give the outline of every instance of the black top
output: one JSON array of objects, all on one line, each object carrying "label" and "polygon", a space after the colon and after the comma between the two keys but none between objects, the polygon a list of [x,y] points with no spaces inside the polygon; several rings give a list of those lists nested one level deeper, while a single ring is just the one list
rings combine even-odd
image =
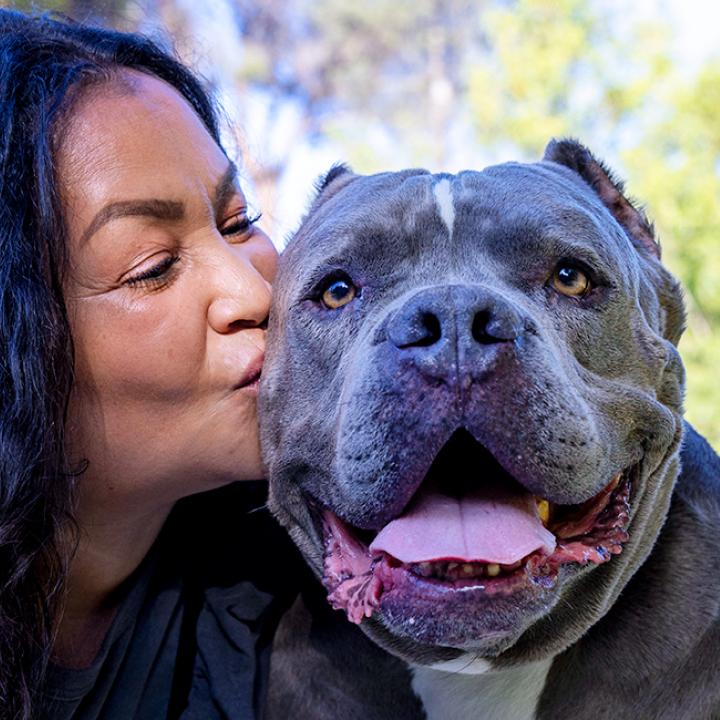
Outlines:
[{"label": "black top", "polygon": [[260,719],[266,691],[270,644],[280,616],[295,597],[303,565],[289,539],[265,510],[265,487],[259,483],[240,483],[189,498],[177,504],[149,555],[127,583],[121,604],[98,654],[90,667],[75,671],[52,665],[46,690],[47,708],[44,717],[59,720],[160,720],[164,718],[250,720]]}]

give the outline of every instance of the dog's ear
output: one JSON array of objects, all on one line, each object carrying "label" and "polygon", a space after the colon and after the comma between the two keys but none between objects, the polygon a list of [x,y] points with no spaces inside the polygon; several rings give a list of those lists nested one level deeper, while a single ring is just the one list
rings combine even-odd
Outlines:
[{"label": "dog's ear", "polygon": [[343,188],[358,177],[349,166],[343,163],[337,163],[332,166],[328,172],[318,178],[315,184],[315,189],[316,193],[308,211],[308,215],[310,215]]},{"label": "dog's ear", "polygon": [[337,163],[332,166],[328,172],[318,178],[315,184],[316,193],[318,197],[331,185],[339,178],[343,178],[349,180],[348,176],[355,177],[350,167],[344,163]]},{"label": "dog's ear", "polygon": [[637,207],[632,201],[625,196],[623,185],[603,163],[594,157],[588,149],[577,141],[568,139],[550,141],[545,150],[543,160],[557,163],[566,166],[580,175],[593,189],[617,221],[624,229],[635,246],[641,251],[660,259],[661,249],[652,225],[641,208]]}]

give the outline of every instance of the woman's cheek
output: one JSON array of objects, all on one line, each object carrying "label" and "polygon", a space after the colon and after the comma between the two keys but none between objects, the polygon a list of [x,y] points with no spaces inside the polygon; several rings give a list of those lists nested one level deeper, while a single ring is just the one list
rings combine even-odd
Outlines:
[{"label": "woman's cheek", "polygon": [[[123,297],[121,291],[102,297],[95,297],[81,302],[74,320],[73,335],[75,339],[77,384],[80,388],[86,380],[92,384],[97,392],[112,394],[115,400],[122,398],[133,398],[141,400],[176,402],[187,398],[197,386],[204,356],[205,330],[188,310],[181,293],[150,296],[142,298]],[[199,315],[197,306],[194,315]]]}]

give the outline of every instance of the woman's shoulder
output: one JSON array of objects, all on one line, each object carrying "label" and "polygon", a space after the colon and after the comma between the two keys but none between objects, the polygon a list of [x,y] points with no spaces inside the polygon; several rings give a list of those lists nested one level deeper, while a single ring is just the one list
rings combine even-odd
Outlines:
[{"label": "woman's shoulder", "polygon": [[266,489],[263,483],[240,483],[187,498],[177,504],[151,552],[128,583],[127,594],[92,666],[76,671],[52,666],[46,696],[50,710],[46,717],[80,720],[117,720],[131,716],[141,719],[167,716],[193,720],[215,716],[212,708],[223,706],[230,718],[258,717],[266,692],[271,642],[281,616],[297,595],[304,566],[289,538],[266,509]]}]

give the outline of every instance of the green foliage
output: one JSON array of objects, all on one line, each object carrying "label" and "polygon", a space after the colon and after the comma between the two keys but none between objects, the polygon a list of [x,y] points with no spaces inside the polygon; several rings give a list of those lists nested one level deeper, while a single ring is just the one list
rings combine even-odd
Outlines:
[{"label": "green foliage", "polygon": [[127,20],[129,1],[123,0],[0,0],[0,7],[11,8],[30,13],[40,13],[49,11],[61,13],[77,20],[117,27],[121,29],[132,29]]},{"label": "green foliage", "polygon": [[66,0],[48,0],[42,3],[38,3],[31,0],[0,0],[0,7],[19,10],[24,12],[43,11],[56,11],[68,13],[70,3]]},{"label": "green foliage", "polygon": [[569,134],[586,124],[578,115],[578,106],[573,106],[571,89],[580,79],[595,75],[588,51],[593,45],[593,37],[600,28],[587,3],[582,0],[563,0],[559,2],[548,2],[544,0],[521,0],[511,5],[496,4],[482,18],[491,47],[484,61],[472,67],[468,80],[468,94],[478,137],[483,144],[491,145],[500,138],[509,140],[524,154],[537,157],[550,137]]}]

